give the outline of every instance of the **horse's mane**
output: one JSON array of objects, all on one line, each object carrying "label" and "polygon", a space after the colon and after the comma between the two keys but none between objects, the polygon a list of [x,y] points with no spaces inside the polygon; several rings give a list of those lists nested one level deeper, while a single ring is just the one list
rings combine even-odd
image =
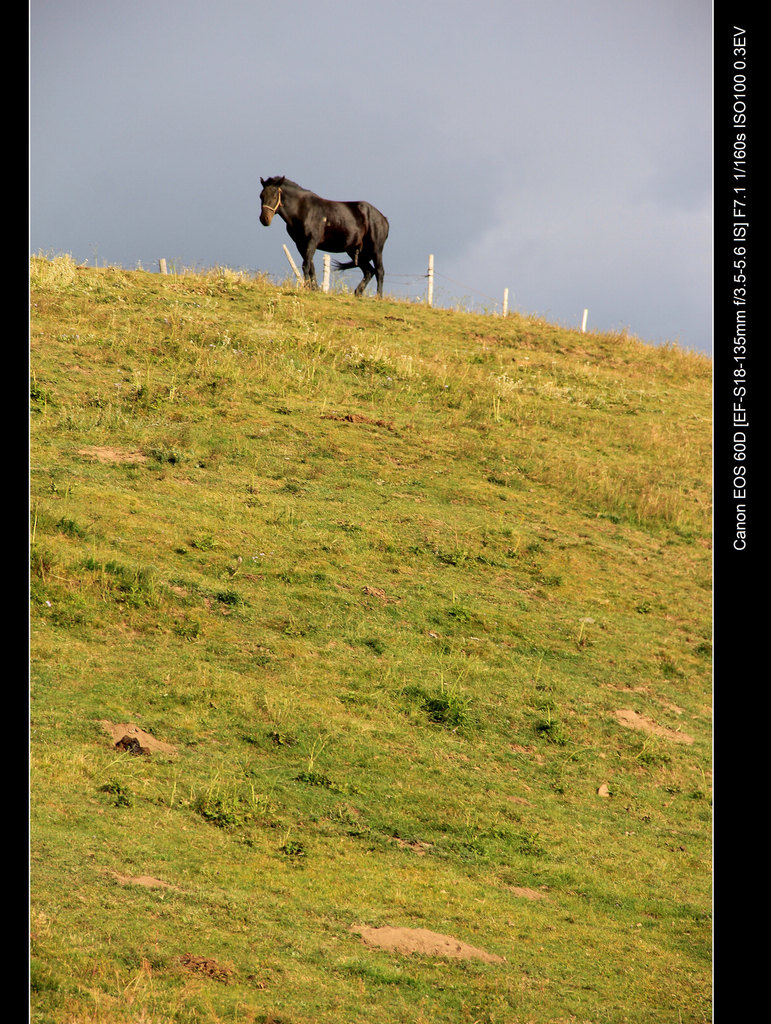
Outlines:
[{"label": "horse's mane", "polygon": [[265,179],[264,185],[279,186],[283,189],[288,187],[302,191],[309,191],[297,183],[283,176],[275,176]]}]

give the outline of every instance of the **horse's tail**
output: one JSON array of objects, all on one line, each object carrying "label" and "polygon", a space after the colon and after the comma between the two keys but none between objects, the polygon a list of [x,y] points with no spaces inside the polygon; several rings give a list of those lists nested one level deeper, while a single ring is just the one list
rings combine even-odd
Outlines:
[{"label": "horse's tail", "polygon": [[337,260],[333,260],[333,266],[334,270],[341,271],[353,268],[357,266],[356,262],[352,260],[347,262],[342,262]]}]

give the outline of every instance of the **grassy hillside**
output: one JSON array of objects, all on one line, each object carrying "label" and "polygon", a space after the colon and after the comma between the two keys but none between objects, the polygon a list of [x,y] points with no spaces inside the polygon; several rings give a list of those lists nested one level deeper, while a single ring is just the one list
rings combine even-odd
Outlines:
[{"label": "grassy hillside", "polygon": [[31,262],[32,1018],[34,1022],[300,1024],[547,1024],[685,1024],[710,1020],[710,755],[711,749],[710,360],[619,334],[580,334],[533,318],[472,315],[400,302],[306,293],[226,270],[177,276],[77,267],[68,256]]}]

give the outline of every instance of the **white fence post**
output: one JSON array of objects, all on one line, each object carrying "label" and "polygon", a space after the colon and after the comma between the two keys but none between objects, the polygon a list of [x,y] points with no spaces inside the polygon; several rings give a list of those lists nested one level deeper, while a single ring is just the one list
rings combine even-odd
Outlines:
[{"label": "white fence post", "polygon": [[588,309],[584,309],[581,330],[585,334],[588,315]]},{"label": "white fence post", "polygon": [[165,258],[159,258],[159,265],[160,273],[164,275],[168,274],[167,267]]},{"label": "white fence post", "polygon": [[503,309],[502,314],[505,318],[507,316],[508,306],[508,301],[509,289],[505,287],[504,291],[503,304]]},{"label": "white fence post", "polygon": [[284,252],[295,274],[298,281],[301,282],[302,280],[302,276],[295,263],[286,245],[284,243],[283,248]]},{"label": "white fence post", "polygon": [[329,254],[325,254],[323,257],[323,273],[322,290],[326,293],[329,291],[331,258]]},{"label": "white fence post", "polygon": [[434,255],[430,254],[428,258],[428,273],[427,304],[430,308],[432,306],[433,296],[434,262]]}]

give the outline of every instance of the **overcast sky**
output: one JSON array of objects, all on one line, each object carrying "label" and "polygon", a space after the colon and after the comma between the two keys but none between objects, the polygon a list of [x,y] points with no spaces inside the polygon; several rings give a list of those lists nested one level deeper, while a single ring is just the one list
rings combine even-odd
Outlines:
[{"label": "overcast sky", "polygon": [[[281,280],[291,273],[281,245],[295,249],[278,217],[268,229],[258,223],[260,177],[283,174],[328,199],[368,199],[388,217],[391,227],[384,253],[387,294],[424,296],[428,254],[435,257],[435,303],[498,310],[508,287],[510,309],[578,327],[588,307],[588,330],[626,329],[648,342],[672,341],[711,354],[711,0],[335,0],[331,3],[267,0],[30,0],[30,252],[70,253],[78,260],[157,270],[160,256],[180,267],[262,270]],[[352,287],[361,279],[357,270],[341,277]]]}]

